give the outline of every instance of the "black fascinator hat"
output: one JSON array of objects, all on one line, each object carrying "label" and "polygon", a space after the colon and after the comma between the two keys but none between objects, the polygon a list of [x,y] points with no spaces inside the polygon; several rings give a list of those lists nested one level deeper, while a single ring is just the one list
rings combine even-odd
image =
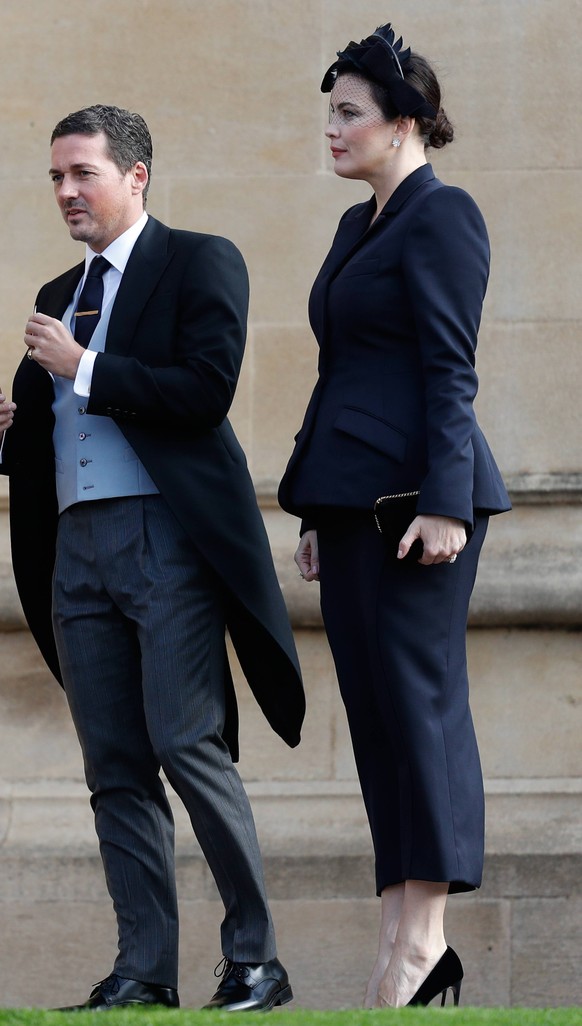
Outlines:
[{"label": "black fascinator hat", "polygon": [[350,65],[364,76],[386,88],[394,105],[401,115],[409,116],[435,118],[438,113],[416,88],[405,80],[405,69],[411,55],[411,49],[402,50],[403,42],[402,37],[395,41],[395,35],[390,23],[377,28],[373,34],[359,43],[350,42],[343,51],[337,51],[337,59],[326,72],[321,84],[321,92],[330,92],[337,78],[339,70],[350,71]]}]

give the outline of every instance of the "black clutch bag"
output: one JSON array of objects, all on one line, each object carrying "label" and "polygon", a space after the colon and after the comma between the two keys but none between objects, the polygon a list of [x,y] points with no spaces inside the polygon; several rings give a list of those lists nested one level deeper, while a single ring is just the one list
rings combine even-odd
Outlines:
[{"label": "black clutch bag", "polygon": [[[396,558],[400,541],[415,517],[419,491],[415,491],[379,497],[374,504],[374,514],[377,527],[384,539],[388,553]],[[423,551],[423,544],[421,539],[415,539],[405,559],[416,561],[422,557]]]}]

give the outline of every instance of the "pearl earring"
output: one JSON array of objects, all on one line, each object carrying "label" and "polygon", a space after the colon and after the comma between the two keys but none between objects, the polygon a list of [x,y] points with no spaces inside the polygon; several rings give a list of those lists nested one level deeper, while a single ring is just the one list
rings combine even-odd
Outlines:
[{"label": "pearl earring", "polygon": [[399,148],[401,144],[401,140],[399,138],[395,137],[392,141],[392,146],[398,148]]}]

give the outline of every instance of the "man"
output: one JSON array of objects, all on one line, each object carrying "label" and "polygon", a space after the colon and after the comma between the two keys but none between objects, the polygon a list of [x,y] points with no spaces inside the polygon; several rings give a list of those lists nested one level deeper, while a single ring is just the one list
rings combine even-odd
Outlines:
[{"label": "man", "polygon": [[168,229],[144,212],[153,149],[144,119],[116,107],[93,106],[68,116],[56,126],[51,139],[51,177],[58,206],[73,238],[85,243],[85,261],[41,288],[24,336],[27,352],[14,378],[13,403],[0,396],[0,428],[6,429],[2,468],[11,477],[11,528],[15,577],[28,623],[50,668],[64,685],[81,745],[107,883],[118,919],[119,951],[112,972],[79,1008],[102,1010],[133,1003],[177,1006],[178,942],[172,816],[159,774],[161,767],[186,807],[226,908],[221,933],[225,971],[209,1007],[265,1011],[292,998],[287,973],[278,961],[252,813],[232,759],[236,757],[237,714],[223,636],[228,627],[244,673],[273,728],[293,747],[299,740],[305,703],[292,636],[245,459],[226,417],[235,389],[244,347],[249,282],[241,255],[227,239]]}]

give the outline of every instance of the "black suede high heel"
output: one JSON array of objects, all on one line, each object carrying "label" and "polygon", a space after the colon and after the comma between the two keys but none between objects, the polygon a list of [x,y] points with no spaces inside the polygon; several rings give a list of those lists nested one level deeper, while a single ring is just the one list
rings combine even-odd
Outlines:
[{"label": "black suede high heel", "polygon": [[447,989],[452,989],[454,1005],[458,1007],[462,980],[464,974],[461,962],[457,954],[451,947],[447,947],[446,951],[407,1004],[411,1006],[415,1005],[426,1006],[440,993],[442,992],[441,1007],[445,1005]]}]

